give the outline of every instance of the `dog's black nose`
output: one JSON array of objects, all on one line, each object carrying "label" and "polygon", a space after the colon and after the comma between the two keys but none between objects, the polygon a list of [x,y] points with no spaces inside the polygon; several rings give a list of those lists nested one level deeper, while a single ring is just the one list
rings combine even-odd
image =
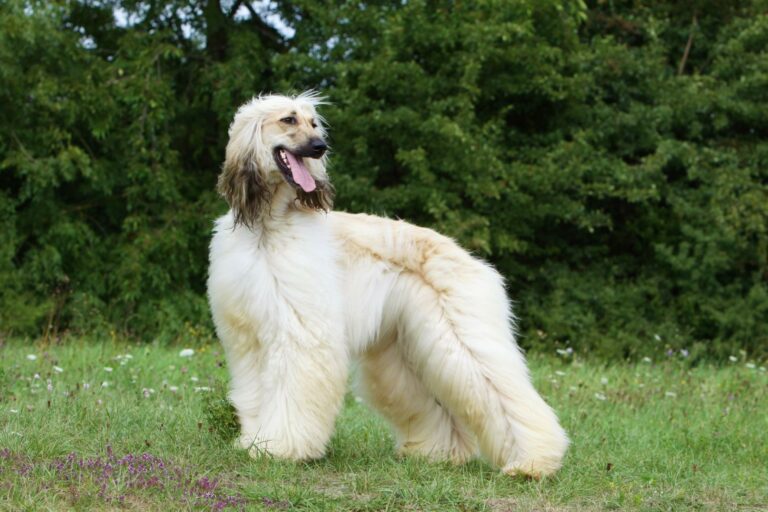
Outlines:
[{"label": "dog's black nose", "polygon": [[328,147],[325,141],[319,138],[315,138],[310,141],[310,146],[312,149],[313,157],[318,158],[322,156],[328,148]]}]

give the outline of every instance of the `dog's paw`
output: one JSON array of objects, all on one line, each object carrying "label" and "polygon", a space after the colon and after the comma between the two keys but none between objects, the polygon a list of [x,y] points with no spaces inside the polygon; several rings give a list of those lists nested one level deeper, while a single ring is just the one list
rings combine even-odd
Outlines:
[{"label": "dog's paw", "polygon": [[318,459],[324,456],[325,451],[324,447],[297,445],[294,446],[287,443],[276,440],[268,440],[257,437],[245,435],[242,435],[233,442],[236,449],[245,449],[252,458],[272,457],[278,459],[294,461],[298,462]]},{"label": "dog's paw", "polygon": [[531,461],[515,462],[508,464],[501,469],[503,473],[510,476],[520,476],[529,479],[538,480],[551,475],[558,471],[561,465],[559,461],[547,460],[539,460],[537,461]]}]

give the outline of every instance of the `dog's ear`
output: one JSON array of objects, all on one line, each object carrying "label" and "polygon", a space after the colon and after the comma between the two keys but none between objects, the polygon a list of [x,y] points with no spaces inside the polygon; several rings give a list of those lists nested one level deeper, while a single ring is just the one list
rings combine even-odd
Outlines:
[{"label": "dog's ear", "polygon": [[260,115],[253,115],[253,109],[249,108],[253,103],[242,106],[229,129],[230,138],[226,150],[226,156],[217,185],[217,190],[228,202],[233,212],[235,224],[243,224],[250,227],[261,217],[263,209],[268,205],[271,193],[258,166],[257,150],[261,135],[261,126],[262,120]]},{"label": "dog's ear", "polygon": [[235,225],[242,224],[251,227],[261,217],[264,207],[269,203],[270,195],[269,189],[264,182],[255,161],[251,154],[251,158],[226,159],[222,171],[218,179],[217,190],[228,202],[233,212]]}]

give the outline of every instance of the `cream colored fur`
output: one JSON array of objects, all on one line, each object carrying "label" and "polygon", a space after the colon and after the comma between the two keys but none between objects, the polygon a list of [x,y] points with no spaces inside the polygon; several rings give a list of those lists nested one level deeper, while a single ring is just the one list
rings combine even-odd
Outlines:
[{"label": "cream colored fur", "polygon": [[[515,342],[510,307],[500,275],[490,265],[470,255],[447,236],[403,222],[367,215],[311,210],[296,202],[296,189],[282,177],[270,152],[277,144],[292,147],[311,136],[324,136],[321,126],[313,130],[308,119],[318,121],[315,95],[293,97],[271,96],[256,98],[239,109],[232,124],[225,168],[261,173],[260,182],[269,188],[269,206],[247,226],[236,222],[232,211],[216,221],[210,253],[209,299],[217,331],[226,352],[231,376],[231,397],[242,425],[238,444],[254,455],[265,453],[286,459],[305,460],[323,456],[345,393],[351,359],[360,359],[359,385],[366,399],[394,428],[399,452],[461,463],[479,454],[507,474],[548,475],[558,470],[569,442],[554,413],[534,389],[523,356]],[[326,181],[325,160],[303,159],[314,178]],[[279,118],[294,111],[304,131],[281,125]]]}]

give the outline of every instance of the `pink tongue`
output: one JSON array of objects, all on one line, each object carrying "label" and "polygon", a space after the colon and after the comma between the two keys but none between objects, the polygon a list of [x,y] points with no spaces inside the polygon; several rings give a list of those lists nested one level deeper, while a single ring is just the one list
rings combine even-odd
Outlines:
[{"label": "pink tongue", "polygon": [[316,187],[315,181],[304,164],[289,151],[285,151],[286,154],[289,161],[293,180],[306,192],[312,192]]}]

